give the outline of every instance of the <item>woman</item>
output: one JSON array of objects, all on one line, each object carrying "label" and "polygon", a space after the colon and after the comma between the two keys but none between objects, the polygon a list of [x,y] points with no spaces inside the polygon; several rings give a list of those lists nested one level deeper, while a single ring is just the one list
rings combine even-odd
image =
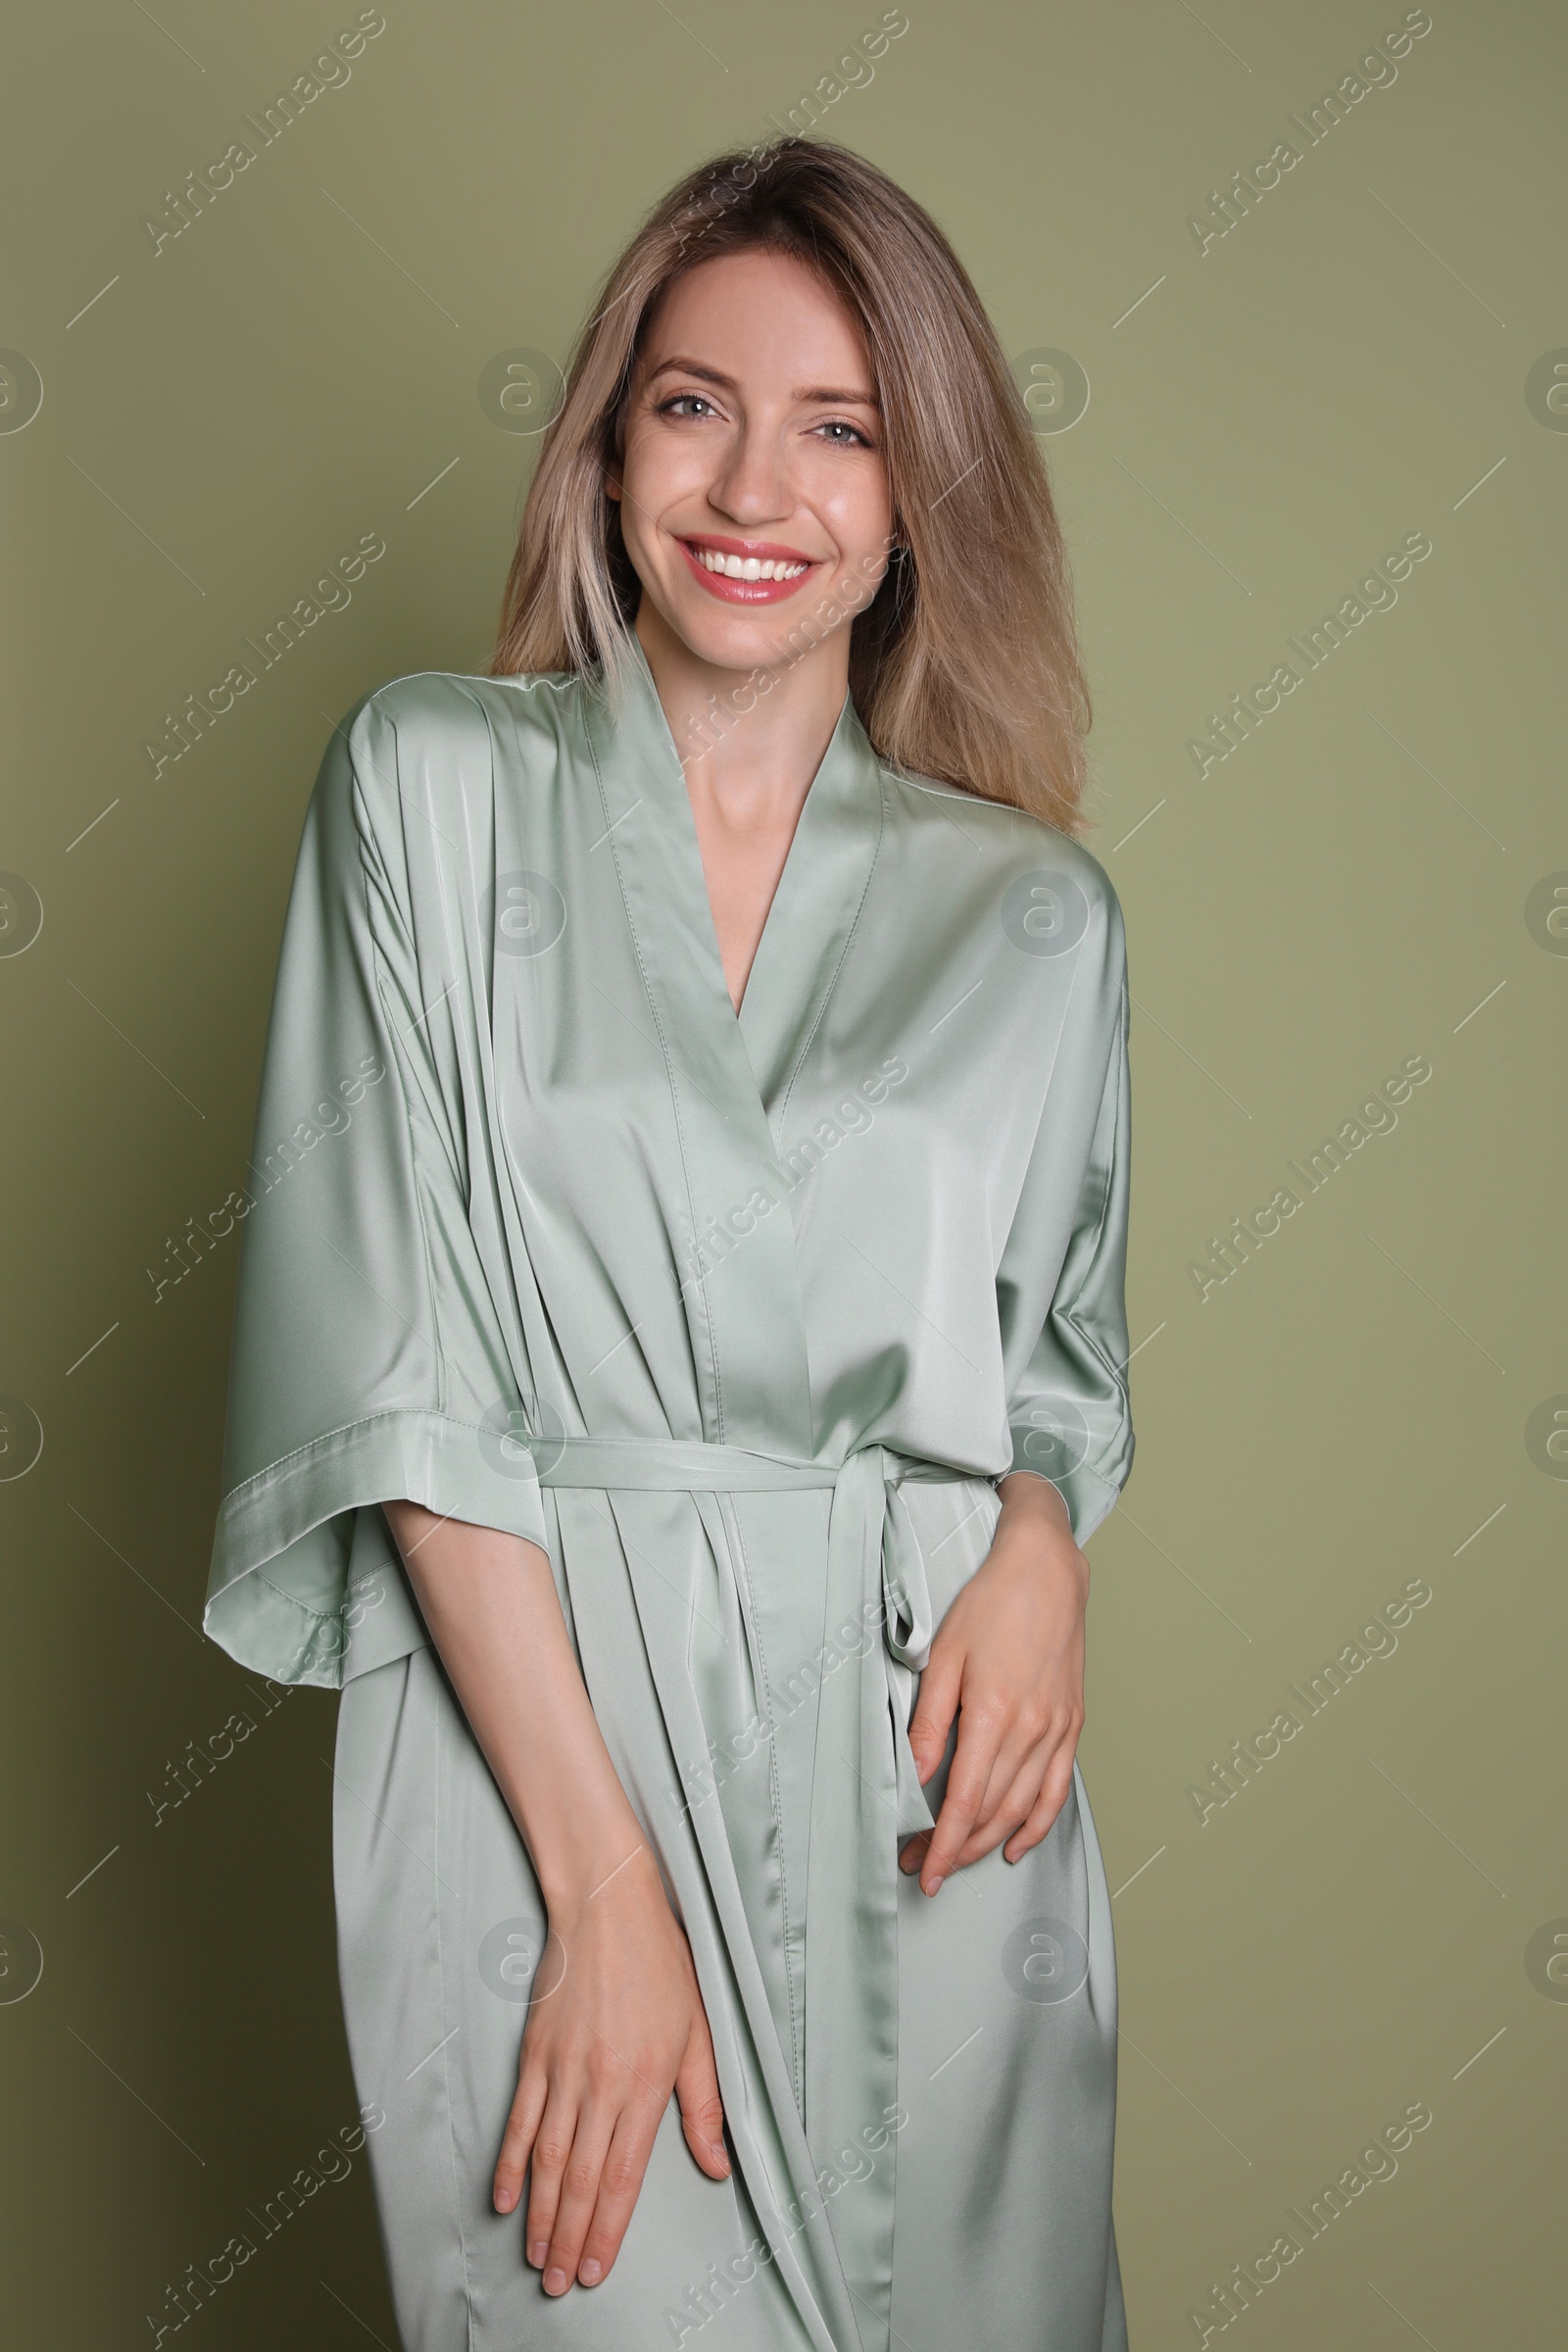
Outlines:
[{"label": "woman", "polygon": [[688,2344],[864,2352],[957,2342],[1119,2352],[1126,2335],[1110,2211],[1116,2009],[1108,1894],[1079,1768],[1088,1540],[1131,1464],[1123,1296],[1129,1137],[1124,944],[1115,894],[1074,832],[1087,714],[1056,521],[1024,413],[971,283],[929,216],[868,164],[832,145],[789,140],[698,172],[660,205],[608,278],[531,484],[491,676],[414,675],[368,696],[330,745],[307,822],[281,956],[241,1278],[225,1483],[206,1625],[238,1659],[276,1678],[341,1687],[333,1826],[341,1973],[355,2080],[386,2117],[368,2145],[400,2326],[411,2352]]}]

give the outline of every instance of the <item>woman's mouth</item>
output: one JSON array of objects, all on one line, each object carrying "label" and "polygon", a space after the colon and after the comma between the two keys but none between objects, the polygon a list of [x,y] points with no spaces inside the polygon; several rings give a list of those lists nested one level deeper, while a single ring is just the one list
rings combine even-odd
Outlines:
[{"label": "woman's mouth", "polygon": [[690,569],[709,593],[731,604],[769,604],[788,598],[820,566],[819,562],[777,544],[704,537],[677,541]]}]

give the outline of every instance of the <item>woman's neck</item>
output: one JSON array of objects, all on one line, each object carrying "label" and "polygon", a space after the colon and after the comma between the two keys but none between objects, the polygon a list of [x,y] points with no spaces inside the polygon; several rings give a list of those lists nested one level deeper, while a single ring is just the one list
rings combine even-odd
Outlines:
[{"label": "woman's neck", "polygon": [[694,748],[681,754],[718,947],[732,1003],[738,1012],[768,911],[807,798],[841,716],[847,690],[848,630],[839,629],[791,665],[769,672],[734,672],[704,662],[669,628],[645,595],[635,627],[674,741]]},{"label": "woman's neck", "polygon": [[634,626],[682,763],[695,808],[704,799],[725,811],[731,822],[747,825],[786,819],[791,830],[841,716],[848,686],[849,630],[841,625],[804,656],[786,659],[772,670],[732,671],[703,661],[671,628],[645,594]]}]

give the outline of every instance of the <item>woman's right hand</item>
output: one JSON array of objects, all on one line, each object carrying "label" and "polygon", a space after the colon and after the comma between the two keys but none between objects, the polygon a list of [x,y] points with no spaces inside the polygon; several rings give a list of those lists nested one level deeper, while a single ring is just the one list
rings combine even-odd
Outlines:
[{"label": "woman's right hand", "polygon": [[710,2034],[687,1941],[671,1911],[651,1852],[640,1842],[626,1861],[593,1890],[552,1906],[550,1942],[540,1965],[521,2048],[517,2086],[494,2178],[496,2210],[514,2211],[532,2159],[524,2242],[527,2262],[542,2270],[545,2292],[562,2295],[574,2278],[587,2287],[608,2275],[623,2240],[672,2087],[679,2101],[686,2142],[700,2167],[715,2180],[730,2174]]},{"label": "woman's right hand", "polygon": [[513,2212],[532,2158],[524,2248],[552,2296],[606,2277],[622,2243],[672,2087],[679,2098],[687,2145],[703,2171],[716,2180],[730,2174],[711,2040],[687,1941],[672,1912],[654,1857],[617,1777],[583,1682],[545,1551],[525,1539],[432,1512],[406,1497],[382,1504],[431,1637],[531,1857],[552,1932],[525,2024],[516,2090],[493,2180],[496,2210]]}]

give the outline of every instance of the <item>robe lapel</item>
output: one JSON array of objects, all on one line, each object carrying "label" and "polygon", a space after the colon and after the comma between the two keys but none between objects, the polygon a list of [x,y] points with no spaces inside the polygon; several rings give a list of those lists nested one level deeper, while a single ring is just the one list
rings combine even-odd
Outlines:
[{"label": "robe lapel", "polygon": [[834,986],[881,838],[882,801],[876,760],[848,698],[804,808],[737,1018],[724,978],[691,805],[679,757],[641,647],[633,640],[630,677],[619,712],[597,687],[585,696],[587,729],[603,808],[603,855],[613,859],[670,1082],[682,1152],[690,1226],[675,1239],[681,1297],[700,1372],[706,1439],[808,1456],[814,1451],[805,1320],[788,1197],[766,1105],[785,1097]]},{"label": "robe lapel", "polygon": [[883,805],[878,762],[849,697],[806,801],[743,997],[738,1022],[775,1137],[789,1092],[831,994],[869,883],[882,836]]}]

